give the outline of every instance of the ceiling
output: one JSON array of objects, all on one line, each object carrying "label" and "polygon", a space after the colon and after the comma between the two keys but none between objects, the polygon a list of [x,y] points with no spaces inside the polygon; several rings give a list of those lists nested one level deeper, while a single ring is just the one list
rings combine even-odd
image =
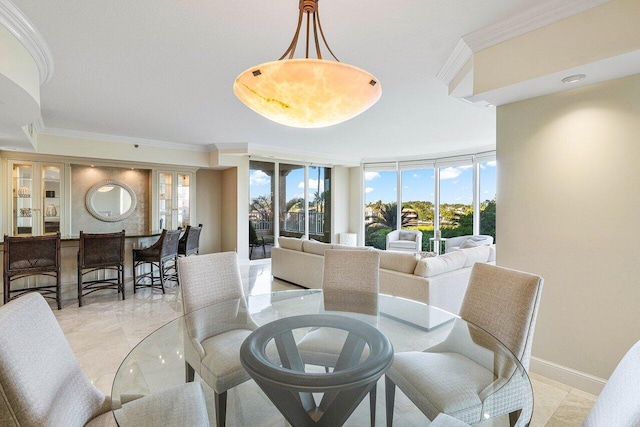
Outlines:
[{"label": "ceiling", "polygon": [[382,83],[382,96],[378,103],[361,115],[345,123],[322,129],[297,129],[275,124],[249,110],[233,94],[232,86],[236,76],[251,66],[279,58],[290,42],[297,22],[298,0],[247,1],[243,0],[170,0],[68,0],[62,1],[12,0],[40,32],[51,49],[56,67],[52,79],[41,88],[41,111],[44,124],[40,133],[162,145],[182,144],[186,148],[204,150],[241,142],[257,150],[362,160],[434,156],[489,149],[495,145],[495,110],[475,106],[449,96],[447,86],[435,78],[461,37],[531,6],[539,0],[424,0],[349,2],[337,0],[321,0],[319,8],[327,41],[340,60],[371,72]]}]

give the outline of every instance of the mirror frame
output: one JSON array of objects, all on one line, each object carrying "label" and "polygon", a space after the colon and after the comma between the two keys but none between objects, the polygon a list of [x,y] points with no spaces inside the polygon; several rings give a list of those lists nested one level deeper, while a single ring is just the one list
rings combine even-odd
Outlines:
[{"label": "mirror frame", "polygon": [[[120,181],[112,179],[107,179],[94,184],[88,191],[85,200],[85,204],[87,209],[91,215],[99,220],[107,222],[116,222],[121,221],[129,217],[134,211],[137,205],[137,198],[132,188],[126,184]],[[109,216],[105,216],[96,211],[92,203],[93,196],[97,193],[99,188],[107,185],[120,187],[128,192],[131,198],[131,206],[127,211],[119,215]]]}]

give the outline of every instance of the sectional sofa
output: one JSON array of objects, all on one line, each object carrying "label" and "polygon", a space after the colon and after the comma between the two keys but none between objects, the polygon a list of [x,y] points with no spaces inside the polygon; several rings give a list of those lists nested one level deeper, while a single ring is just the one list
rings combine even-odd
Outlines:
[{"label": "sectional sofa", "polygon": [[[476,262],[483,262],[495,264],[495,246],[482,245],[476,247],[458,250],[441,256],[423,258],[417,254],[389,251],[380,251],[380,293],[416,300],[429,304],[453,313],[458,313],[465,293],[472,265]],[[329,249],[360,250],[377,250],[369,247],[355,247],[331,244],[294,238],[279,237],[278,246],[272,249],[272,273],[274,277],[306,288],[321,289],[322,283],[324,252]]]}]

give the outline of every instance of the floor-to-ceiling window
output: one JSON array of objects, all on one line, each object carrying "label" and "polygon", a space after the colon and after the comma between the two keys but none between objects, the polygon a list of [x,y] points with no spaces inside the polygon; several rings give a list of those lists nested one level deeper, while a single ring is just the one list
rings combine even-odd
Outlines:
[{"label": "floor-to-ceiling window", "polygon": [[480,234],[494,236],[494,243],[496,239],[495,229],[496,231],[496,179],[497,167],[495,158],[479,162],[480,173],[479,174],[480,184],[479,189],[480,199],[480,213],[479,217],[480,225]]},{"label": "floor-to-ceiling window", "polygon": [[435,170],[431,161],[431,164],[411,164],[403,165],[401,172],[401,199],[402,203],[401,208],[401,225],[403,229],[417,229],[421,231],[423,235],[422,242],[423,250],[429,250],[429,238],[433,237],[434,227],[435,199]]},{"label": "floor-to-ceiling window", "polygon": [[369,167],[365,167],[364,177],[365,183],[364,195],[365,203],[365,245],[382,249],[386,249],[386,234],[393,230],[397,229],[398,209],[397,201],[398,197],[397,189],[398,185],[398,176],[395,164],[389,164],[383,165],[379,164]]},{"label": "floor-to-ceiling window", "polygon": [[365,245],[384,249],[386,234],[400,226],[407,229],[420,229],[423,234],[423,250],[429,250],[429,238],[434,237],[434,230],[439,230],[442,238],[476,234],[489,234],[495,237],[496,177],[495,152],[474,155],[430,160],[369,164],[364,164],[365,236]]},{"label": "floor-to-ceiling window", "polygon": [[443,238],[473,234],[474,190],[474,184],[473,163],[471,158],[458,161],[437,162],[437,166],[439,170],[439,185],[440,189],[439,208],[439,227]]},{"label": "floor-to-ceiling window", "polygon": [[250,161],[250,178],[249,233],[250,255],[251,259],[270,257],[270,248],[272,245],[274,237],[274,211],[275,175],[275,164],[272,162]]},{"label": "floor-to-ceiling window", "polygon": [[305,165],[298,165],[279,163],[279,184],[280,234],[284,236],[297,237],[302,237],[305,233]]},{"label": "floor-to-ceiling window", "polygon": [[330,195],[331,177],[331,169],[326,167],[314,166],[308,167],[308,187],[307,198],[309,217],[309,238],[329,243],[331,242],[331,199]]}]

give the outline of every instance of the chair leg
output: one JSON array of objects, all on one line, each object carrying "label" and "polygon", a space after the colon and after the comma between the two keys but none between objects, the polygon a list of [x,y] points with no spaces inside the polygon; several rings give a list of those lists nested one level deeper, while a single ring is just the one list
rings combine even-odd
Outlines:
[{"label": "chair leg", "polygon": [[136,276],[136,267],[137,265],[135,261],[133,263],[133,289],[134,295],[136,292],[137,279]]},{"label": "chair leg", "polygon": [[3,304],[7,304],[9,297],[10,289],[9,282],[10,284],[9,278],[6,274],[3,281],[4,288],[3,291]]},{"label": "chair leg", "polygon": [[59,269],[56,273],[56,293],[57,307],[60,311],[62,307],[61,302],[61,284],[60,277],[61,273]]},{"label": "chair leg", "polygon": [[385,393],[386,409],[386,413],[387,427],[392,427],[393,423],[394,402],[395,398],[395,390],[396,386],[393,382],[389,377],[385,375]]},{"label": "chair leg", "polygon": [[227,391],[220,393],[214,392],[214,396],[216,417],[216,423],[217,427],[225,427],[226,417]]},{"label": "chair leg", "polygon": [[186,382],[193,382],[195,377],[195,373],[194,369],[189,363],[185,361],[185,368],[186,378]]},{"label": "chair leg", "polygon": [[164,264],[161,260],[158,264],[159,269],[160,283],[163,295],[165,293],[164,282],[165,282],[164,269]]},{"label": "chair leg", "polygon": [[79,307],[83,307],[82,294],[82,273],[80,268],[78,268],[77,273],[77,279],[78,295],[78,299]]},{"label": "chair leg", "polygon": [[377,386],[377,383],[375,383],[369,394],[370,400],[370,411],[371,427],[375,427],[376,411]]},{"label": "chair leg", "polygon": [[119,281],[119,287],[121,288],[122,292],[122,298],[123,302],[125,299],[125,280],[124,269],[124,265],[120,265],[118,269],[118,273],[120,278]]}]

